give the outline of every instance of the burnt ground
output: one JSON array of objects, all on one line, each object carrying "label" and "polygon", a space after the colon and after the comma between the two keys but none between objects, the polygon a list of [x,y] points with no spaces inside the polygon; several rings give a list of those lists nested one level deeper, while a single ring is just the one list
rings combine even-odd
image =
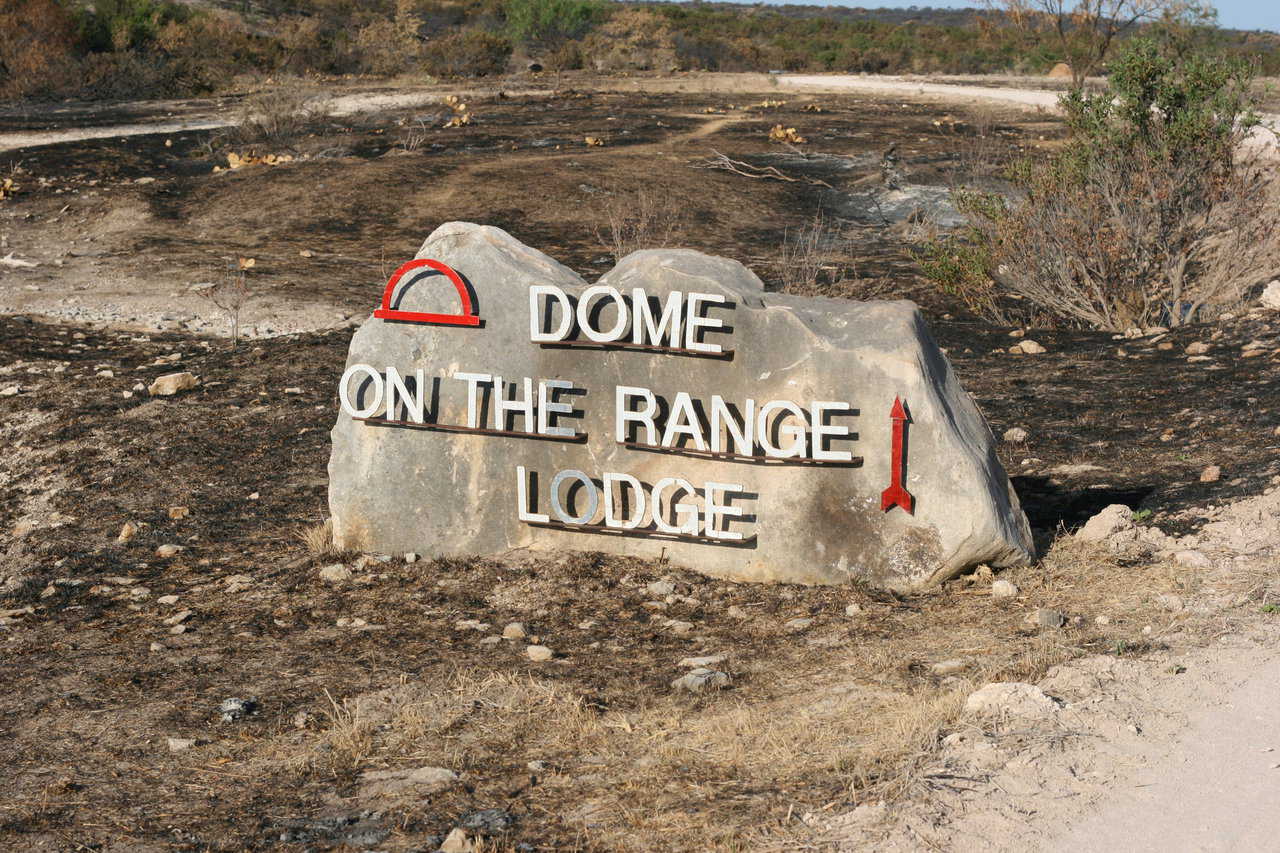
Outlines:
[{"label": "burnt ground", "polygon": [[[457,738],[420,751],[375,744],[357,753],[328,740],[338,724],[330,701],[409,684],[439,685],[499,675],[546,683],[574,714],[639,731],[652,714],[686,727],[741,703],[770,709],[793,693],[796,679],[825,685],[837,671],[853,685],[908,696],[945,688],[927,667],[957,649],[976,652],[983,674],[1017,676],[1046,641],[1022,623],[1022,608],[994,609],[961,581],[932,593],[897,598],[863,589],[739,586],[675,570],[676,600],[655,605],[643,586],[672,568],[587,554],[510,565],[486,560],[370,563],[349,586],[328,586],[296,534],[325,516],[327,434],[335,409],[333,382],[345,359],[345,332],[264,340],[237,352],[188,337],[81,330],[7,317],[0,321],[3,363],[22,393],[0,400],[5,436],[2,513],[17,524],[3,533],[5,573],[26,578],[4,598],[5,608],[35,608],[4,627],[0,734],[9,744],[0,837],[30,849],[367,849],[423,849],[476,811],[498,808],[513,822],[493,831],[507,849],[668,849],[744,845],[791,807],[851,806],[892,778],[892,760],[876,755],[802,773],[713,771],[681,757],[656,780],[634,775],[635,745],[603,756],[558,736],[557,705],[528,709],[546,728],[507,729],[485,719],[485,699],[468,697],[453,724]],[[1280,367],[1273,357],[1238,359],[1240,345],[1258,339],[1276,347],[1276,332],[1256,319],[1230,327],[1181,329],[1167,352],[1098,334],[1035,331],[1050,352],[1033,357],[990,352],[1009,343],[1008,330],[943,321],[935,331],[996,431],[1018,424],[1031,433],[1025,446],[1002,445],[1002,455],[1043,542],[1112,501],[1127,502],[1166,529],[1193,528],[1183,509],[1257,492],[1279,472],[1274,432]],[[1031,599],[1088,617],[1056,639],[1062,654],[1140,647],[1141,596],[1169,581],[1152,567],[1106,564],[1076,600],[1079,568],[1049,560],[1017,579]],[[437,763],[463,772],[463,787],[410,802],[368,803],[359,797],[358,770]],[[712,699],[680,699],[668,685],[682,656],[728,651],[732,654],[734,687]],[[532,664],[510,643],[480,644],[509,621],[522,621],[558,654],[553,664]],[[169,400],[122,393],[176,367],[199,374],[201,387]],[[602,787],[622,785],[620,817],[587,819]],[[699,830],[657,845],[628,833],[667,827],[681,817]],[[232,696],[255,699],[257,711],[239,723],[221,722],[217,706]],[[1184,344],[1217,334],[1212,362],[1187,363]],[[161,621],[181,609],[194,611],[177,636]],[[1224,466],[1223,480],[1201,485],[1198,472],[1210,462]],[[197,739],[191,751],[169,754],[166,737]],[[116,540],[126,520],[142,528],[127,544]],[[692,623],[689,635],[664,629],[667,617]],[[186,548],[170,560],[154,553],[165,542]],[[457,627],[464,618],[490,624],[485,631]],[[342,620],[362,619],[374,628],[340,627]],[[1087,618],[1111,613],[1105,629]],[[531,759],[553,768],[531,773]]]},{"label": "burnt ground", "polygon": [[[956,783],[928,771],[923,756],[954,721],[950,709],[976,681],[1033,679],[1055,661],[1083,653],[1139,654],[1151,647],[1152,594],[1196,588],[1190,572],[1048,544],[1105,504],[1124,502],[1170,533],[1195,530],[1199,506],[1259,493],[1277,477],[1278,329],[1260,313],[1136,340],[1068,330],[1031,329],[1047,354],[1010,356],[1010,330],[981,325],[918,280],[899,230],[855,230],[856,278],[834,290],[915,297],[997,435],[1020,425],[1030,437],[999,449],[1047,553],[1037,565],[1009,573],[1024,594],[1003,605],[967,578],[911,597],[851,589],[746,586],[703,578],[677,567],[577,553],[517,561],[386,560],[309,553],[299,533],[325,519],[327,443],[349,331],[314,332],[252,341],[233,351],[217,339],[0,317],[0,392],[0,458],[0,741],[4,741],[0,847],[65,850],[433,849],[452,827],[473,823],[502,850],[795,849],[795,815]],[[676,200],[685,215],[677,242],[748,261],[768,280],[783,231],[810,220],[823,195],[811,185],[760,181],[688,167],[714,148],[740,158],[779,154],[762,136],[776,122],[797,126],[824,151],[877,156],[886,138],[898,139],[914,182],[945,183],[964,152],[954,129],[938,129],[936,107],[823,97],[824,114],[783,106],[730,112],[729,96],[568,94],[481,102],[474,127],[431,131],[414,152],[400,153],[411,113],[315,126],[291,146],[299,162],[213,174],[230,141],[206,133],[70,144],[23,152],[23,194],[0,207],[6,249],[43,263],[0,279],[11,295],[31,286],[89,295],[108,276],[163,298],[214,259],[252,253],[262,299],[366,315],[383,274],[446,218],[492,223],[588,274],[608,269],[596,199],[650,185]],[[364,789],[361,772],[431,765],[457,770],[460,783],[443,791],[384,797]],[[727,653],[730,689],[694,698],[672,691],[682,657]],[[997,122],[1007,153],[1053,137],[1051,125],[1011,114]],[[174,369],[197,373],[201,385],[176,397],[153,399],[132,389]],[[528,661],[519,642],[487,640],[513,620],[556,652],[549,663]],[[1034,607],[1054,607],[1079,620],[1047,633],[1024,622]],[[257,703],[247,718],[224,723],[218,709],[231,696]],[[341,585],[321,582],[318,568],[340,560],[356,571]],[[842,189],[864,185],[873,168],[826,180]],[[960,675],[934,675],[933,662],[963,659]],[[1186,345],[1209,341],[1208,361],[1187,361]],[[394,708],[380,715],[353,701],[363,695]],[[936,715],[916,728],[901,724],[923,707]],[[1201,469],[1221,465],[1222,479],[1201,484]],[[167,738],[194,739],[192,748],[171,753]],[[185,548],[169,558],[156,555],[162,543]],[[666,576],[670,594],[645,589]],[[1257,340],[1263,356],[1241,356]]]}]

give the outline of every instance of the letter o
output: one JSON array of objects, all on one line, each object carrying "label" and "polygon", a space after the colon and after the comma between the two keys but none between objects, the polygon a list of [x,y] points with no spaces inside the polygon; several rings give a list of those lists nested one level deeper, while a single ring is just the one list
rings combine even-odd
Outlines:
[{"label": "letter o", "polygon": [[[384,384],[382,375],[373,368],[365,364],[355,364],[345,370],[340,381],[339,392],[340,402],[343,410],[353,418],[368,418],[377,412],[382,403],[384,395]],[[351,379],[359,372],[366,373],[373,382],[376,393],[372,403],[364,409],[356,409],[350,398],[349,387]]]},{"label": "letter o", "polygon": [[[606,285],[595,285],[586,289],[579,299],[577,307],[577,319],[579,327],[591,341],[605,343],[619,340],[625,332],[628,321],[628,310],[624,299],[616,288]],[[614,301],[618,311],[617,319],[613,328],[606,332],[596,331],[589,322],[592,304],[596,297],[606,295]]]},{"label": "letter o", "polygon": [[[569,524],[588,524],[595,515],[599,501],[599,496],[595,485],[585,473],[572,469],[566,469],[557,473],[551,482],[550,493],[551,505],[554,513],[563,522]],[[589,508],[581,516],[570,516],[561,502],[561,485],[570,478],[580,481],[586,489],[589,496]]]}]

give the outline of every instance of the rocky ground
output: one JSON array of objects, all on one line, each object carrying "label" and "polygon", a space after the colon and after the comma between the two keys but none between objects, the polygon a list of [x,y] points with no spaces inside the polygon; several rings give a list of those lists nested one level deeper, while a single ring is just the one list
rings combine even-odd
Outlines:
[{"label": "rocky ground", "polygon": [[[586,273],[609,268],[595,198],[638,191],[660,167],[685,214],[678,241],[747,261],[778,287],[773,246],[826,200],[868,192],[884,138],[900,138],[915,183],[944,185],[963,149],[936,106],[837,96],[743,111],[721,93],[671,96],[564,94],[482,102],[475,127],[436,129],[406,152],[410,114],[373,114],[302,137],[290,163],[214,172],[229,143],[205,153],[208,133],[71,143],[21,153],[21,194],[0,202],[0,253],[38,266],[0,265],[0,675],[0,762],[9,781],[0,805],[0,845],[24,849],[162,850],[321,849],[436,850],[967,849],[995,836],[1026,850],[1123,780],[1143,751],[1171,734],[1231,661],[1245,667],[1275,648],[1277,514],[1280,510],[1280,313],[1257,305],[1234,306],[1212,324],[1124,335],[984,326],[926,288],[914,272],[903,226],[849,222],[857,273],[834,292],[915,297],[994,430],[1043,554],[1035,565],[994,576],[984,570],[930,592],[901,597],[859,588],[762,587],[710,580],[679,567],[581,554],[461,561],[334,553],[323,544],[328,436],[352,319],[366,316],[391,268],[445,217],[496,224]],[[763,138],[780,121],[862,165],[839,172],[819,157],[808,174],[834,186],[756,180],[690,167],[714,149],[806,175],[792,152]],[[211,332],[226,321],[185,289],[240,257],[254,257],[250,340],[234,350]],[[1009,147],[1052,144],[1051,121],[1009,113],[994,124]]]}]

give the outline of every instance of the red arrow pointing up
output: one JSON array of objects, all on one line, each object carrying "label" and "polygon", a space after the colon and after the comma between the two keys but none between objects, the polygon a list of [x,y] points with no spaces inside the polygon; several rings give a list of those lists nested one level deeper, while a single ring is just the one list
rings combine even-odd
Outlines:
[{"label": "red arrow pointing up", "polygon": [[905,431],[908,418],[904,405],[899,397],[896,396],[890,415],[893,422],[891,459],[891,483],[882,493],[882,511],[888,511],[895,506],[900,506],[909,514],[913,514],[914,498],[903,486],[902,481],[905,465]]}]

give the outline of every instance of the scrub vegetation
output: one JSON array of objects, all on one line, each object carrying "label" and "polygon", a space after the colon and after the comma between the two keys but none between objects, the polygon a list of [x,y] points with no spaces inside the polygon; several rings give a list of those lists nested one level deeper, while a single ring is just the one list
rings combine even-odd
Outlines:
[{"label": "scrub vegetation", "polygon": [[[0,0],[0,98],[153,98],[216,92],[283,76],[337,76],[447,78],[495,76],[532,59],[548,70],[614,72],[691,70],[734,71],[833,71],[886,73],[1044,73],[1063,58],[1075,60],[1052,26],[1013,26],[1028,19],[1005,11],[863,10],[817,7],[767,7],[726,4],[620,3],[607,0],[417,0],[273,0],[253,4],[159,0]],[[1271,34],[1195,29],[1194,38],[1232,54],[1255,58],[1265,73],[1280,74],[1280,40]],[[1090,70],[1099,67],[1104,58],[1090,53]]]}]

